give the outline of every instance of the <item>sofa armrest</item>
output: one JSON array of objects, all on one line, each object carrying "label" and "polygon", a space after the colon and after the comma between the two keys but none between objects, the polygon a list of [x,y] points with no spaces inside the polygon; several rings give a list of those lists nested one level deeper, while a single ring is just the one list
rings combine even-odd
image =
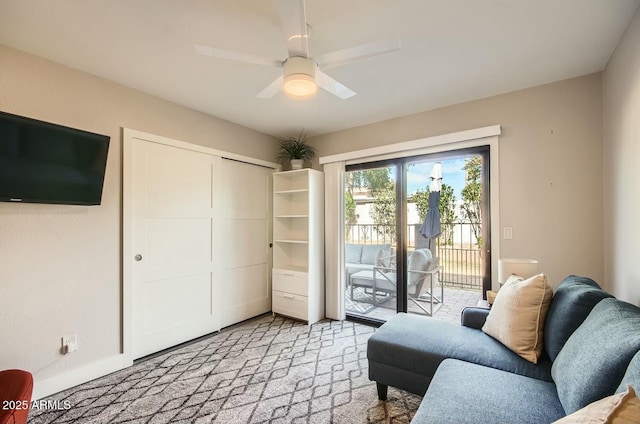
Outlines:
[{"label": "sofa armrest", "polygon": [[490,311],[490,309],[483,307],[466,307],[462,310],[461,317],[461,324],[468,327],[478,329],[482,328]]}]

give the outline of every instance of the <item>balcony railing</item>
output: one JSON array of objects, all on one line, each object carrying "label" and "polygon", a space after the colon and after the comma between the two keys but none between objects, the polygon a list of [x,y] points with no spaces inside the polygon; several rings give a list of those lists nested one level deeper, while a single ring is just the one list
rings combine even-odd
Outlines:
[{"label": "balcony railing", "polygon": [[[449,286],[478,290],[482,290],[482,279],[483,259],[481,255],[482,250],[474,234],[474,224],[469,222],[453,222],[446,225],[442,224],[443,232],[436,240],[436,253],[443,268],[440,274],[440,281]],[[390,244],[395,247],[395,227],[375,224],[350,224],[345,227],[346,243],[373,244]],[[409,251],[419,248],[427,247],[427,241],[419,233],[420,224],[412,224],[407,226],[406,240]]]}]

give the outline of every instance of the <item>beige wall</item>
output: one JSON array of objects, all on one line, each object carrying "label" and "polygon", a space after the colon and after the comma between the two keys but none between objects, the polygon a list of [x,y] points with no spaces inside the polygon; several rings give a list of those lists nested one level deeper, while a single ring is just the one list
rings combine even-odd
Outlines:
[{"label": "beige wall", "polygon": [[501,257],[522,257],[535,258],[541,261],[541,270],[547,273],[553,286],[570,273],[589,276],[599,282],[603,281],[603,246],[601,73],[582,77],[408,116],[316,137],[311,140],[322,156],[498,124],[502,126],[499,151],[500,181],[491,181],[500,188],[499,230],[506,226],[513,227],[513,240],[501,240]]},{"label": "beige wall", "polygon": [[628,27],[621,41],[605,69],[603,80],[603,124],[604,176],[605,280],[609,289],[619,297],[635,304],[640,304],[640,96],[640,9]]},{"label": "beige wall", "polygon": [[[45,60],[0,46],[0,110],[108,135],[111,139],[102,205],[93,207],[0,203],[0,338],[4,347],[0,351],[0,368],[22,368],[32,371],[38,381],[105,360],[119,354],[121,349],[121,161],[122,149],[121,128],[126,127],[270,161],[274,158],[277,141],[271,137]],[[79,351],[65,356],[59,353],[61,336],[78,333]]]}]

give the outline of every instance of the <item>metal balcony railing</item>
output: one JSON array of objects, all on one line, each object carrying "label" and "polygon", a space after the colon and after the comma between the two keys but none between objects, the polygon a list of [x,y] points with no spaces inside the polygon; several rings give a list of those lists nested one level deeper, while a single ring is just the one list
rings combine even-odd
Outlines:
[{"label": "metal balcony railing", "polygon": [[[473,230],[475,223],[458,221],[449,223],[442,223],[442,234],[436,240],[436,253],[443,268],[440,274],[440,281],[446,285],[467,289],[482,290],[482,279],[483,259],[481,255],[482,250],[478,243]],[[370,224],[347,224],[345,230],[346,242],[364,244],[390,244],[395,247],[395,226]],[[406,240],[409,251],[419,248],[427,247],[427,241],[419,233],[420,224],[409,224],[407,228]]]}]

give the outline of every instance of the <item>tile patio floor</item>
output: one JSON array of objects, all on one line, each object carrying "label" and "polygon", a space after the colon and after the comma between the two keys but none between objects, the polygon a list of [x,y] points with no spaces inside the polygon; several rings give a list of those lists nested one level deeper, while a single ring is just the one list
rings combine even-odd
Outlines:
[{"label": "tile patio floor", "polygon": [[[445,287],[442,305],[434,315],[434,318],[451,321],[460,322],[461,311],[464,307],[471,306],[475,306],[482,297],[482,292],[478,290],[473,290]],[[347,314],[368,318],[377,319],[385,321],[396,314],[395,309],[396,300],[394,296],[382,305],[378,306],[363,314],[354,313],[347,309]],[[409,312],[423,315],[427,315],[411,301],[409,303]]]}]

